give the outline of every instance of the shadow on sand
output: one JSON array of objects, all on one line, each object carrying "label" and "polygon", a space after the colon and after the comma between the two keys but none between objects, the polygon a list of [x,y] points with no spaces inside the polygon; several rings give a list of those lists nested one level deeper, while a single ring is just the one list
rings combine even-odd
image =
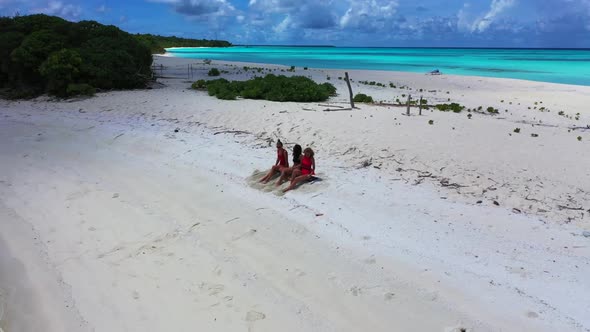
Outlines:
[{"label": "shadow on sand", "polygon": [[[258,190],[266,192],[271,192],[278,196],[282,196],[286,194],[282,191],[288,187],[289,182],[288,181],[276,187],[276,183],[279,177],[279,173],[277,173],[266,183],[259,183],[260,179],[266,175],[268,171],[255,170],[246,180],[249,186]],[[310,181],[299,184],[294,190],[299,191],[297,192],[311,193],[320,191],[327,186],[327,184],[323,177],[315,176]]]}]

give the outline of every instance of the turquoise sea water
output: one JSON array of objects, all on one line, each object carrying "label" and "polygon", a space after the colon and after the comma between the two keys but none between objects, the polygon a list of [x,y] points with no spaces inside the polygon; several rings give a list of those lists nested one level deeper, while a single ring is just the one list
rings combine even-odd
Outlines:
[{"label": "turquoise sea water", "polygon": [[188,58],[277,64],[300,67],[340,69],[358,69],[418,72],[423,73],[436,69],[448,74],[510,78],[548,82],[590,86],[590,49],[567,50],[563,49],[472,49],[450,48],[363,48],[264,46],[236,46],[227,48],[178,48],[166,50],[173,56]]}]

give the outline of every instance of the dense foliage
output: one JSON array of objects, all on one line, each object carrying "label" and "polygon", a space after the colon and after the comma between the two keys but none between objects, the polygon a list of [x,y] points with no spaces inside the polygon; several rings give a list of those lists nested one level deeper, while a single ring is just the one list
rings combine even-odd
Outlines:
[{"label": "dense foliage", "polygon": [[372,97],[365,94],[359,93],[360,94],[356,94],[353,99],[354,102],[365,103],[373,103],[374,101]]},{"label": "dense foliage", "polygon": [[271,74],[261,77],[256,77],[250,80],[244,81],[229,81],[223,78],[214,80],[206,81],[200,80],[192,84],[193,88],[198,89],[207,88],[209,95],[214,96],[220,99],[233,100],[239,97],[250,99],[258,99],[274,101],[310,102],[325,101],[331,96],[336,95],[336,89],[332,84],[328,83],[317,84],[312,80],[306,77],[300,76],[295,76],[287,77],[282,75],[278,76]]},{"label": "dense foliage", "polygon": [[147,34],[136,34],[135,38],[150,48],[152,53],[165,53],[165,48],[174,47],[228,47],[233,45],[227,41],[217,40],[195,39],[180,38],[175,36],[169,37]]},{"label": "dense foliage", "polygon": [[12,97],[31,97],[45,92],[62,97],[80,94],[92,94],[95,89],[121,89],[143,87],[151,77],[152,56],[149,48],[137,40],[134,36],[123,31],[114,26],[106,26],[93,21],[69,22],[60,18],[46,15],[30,15],[11,18],[0,17],[0,87]]},{"label": "dense foliage", "polygon": [[459,104],[455,103],[450,103],[452,104],[437,104],[435,107],[439,110],[444,112],[451,111],[456,113],[460,113],[465,107]]},{"label": "dense foliage", "polygon": [[209,70],[208,75],[209,76],[220,76],[220,72],[217,68],[213,68]]}]

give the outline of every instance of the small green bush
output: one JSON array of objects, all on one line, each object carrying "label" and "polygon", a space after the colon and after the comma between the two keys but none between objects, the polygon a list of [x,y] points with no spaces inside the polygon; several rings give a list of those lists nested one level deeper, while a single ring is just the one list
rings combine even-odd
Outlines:
[{"label": "small green bush", "polygon": [[224,99],[232,100],[240,96],[247,99],[258,99],[276,101],[311,102],[324,101],[336,94],[336,89],[332,84],[328,83],[317,84],[312,80],[306,77],[300,76],[287,77],[282,75],[267,74],[265,77],[256,77],[250,80],[244,81],[229,81],[223,78],[209,81],[206,84],[209,95]]},{"label": "small green bush", "polygon": [[579,135],[577,138],[578,141],[581,141],[582,139],[581,135],[580,137]]},{"label": "small green bush", "polygon": [[359,93],[360,94],[356,94],[353,99],[354,102],[365,103],[373,103],[373,99],[372,97],[365,94]]},{"label": "small green bush", "polygon": [[516,128],[512,131],[515,133],[520,133],[520,128]]},{"label": "small green bush", "polygon": [[433,125],[434,123],[434,121],[433,120],[429,120],[428,123],[429,125]]},{"label": "small green bush", "polygon": [[451,111],[457,113],[459,113],[466,107],[456,103],[452,103],[450,104],[437,104],[435,107],[439,110],[444,112]]},{"label": "small green bush", "polygon": [[490,106],[490,107],[487,108],[487,112],[494,114],[498,114],[499,113],[498,109],[494,109],[496,108]]},{"label": "small green bush", "polygon": [[209,70],[208,75],[209,76],[220,76],[220,72],[217,68],[213,68]]},{"label": "small green bush", "polygon": [[192,83],[191,88],[194,89],[199,90],[203,90],[207,88],[207,81],[200,79],[202,80],[195,81],[197,82]]}]

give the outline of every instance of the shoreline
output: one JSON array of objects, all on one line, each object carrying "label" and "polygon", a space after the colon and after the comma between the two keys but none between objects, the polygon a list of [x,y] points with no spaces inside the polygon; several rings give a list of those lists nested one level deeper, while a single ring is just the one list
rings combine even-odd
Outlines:
[{"label": "shoreline", "polygon": [[[387,76],[393,74],[402,77],[406,77],[415,76],[419,77],[423,76],[430,77],[448,77],[458,81],[465,80],[471,80],[475,81],[482,80],[496,82],[497,84],[502,85],[512,82],[518,84],[528,85],[537,84],[557,88],[570,88],[586,90],[590,91],[590,85],[583,85],[551,82],[530,80],[514,78],[508,78],[488,76],[448,74],[444,73],[441,75],[428,75],[428,73],[388,70],[357,69],[335,68],[327,68],[309,67],[309,70],[332,72],[354,72],[368,74],[368,76]],[[267,63],[251,62],[235,61],[217,60],[211,59],[213,64],[220,64],[226,66],[254,66],[266,68],[281,68],[286,69],[291,67],[286,65]],[[196,59],[180,57],[165,53],[166,54],[152,54],[155,61],[158,57],[173,59],[175,64],[203,64],[203,59]],[[296,67],[301,75],[302,66]]]},{"label": "shoreline", "polygon": [[[588,50],[580,49],[544,50],[558,52],[579,51],[571,56],[571,61],[563,59],[563,65],[552,67],[551,62],[543,63],[529,60],[537,53],[526,55],[527,51],[538,51],[534,49],[515,49],[525,53],[521,59],[503,55],[490,52],[487,56],[495,59],[493,63],[487,64],[487,58],[478,53],[470,54],[468,50],[487,50],[485,49],[463,49],[468,53],[452,55],[446,54],[431,59],[427,54],[418,54],[414,61],[406,58],[403,53],[382,53],[392,57],[386,62],[380,57],[367,56],[372,60],[367,62],[365,58],[358,57],[355,52],[327,53],[327,57],[334,56],[333,60],[328,60],[316,63],[327,67],[314,67],[315,57],[307,58],[294,55],[287,51],[285,57],[275,57],[274,52],[270,52],[266,59],[250,56],[250,51],[241,51],[244,47],[237,47],[238,51],[226,53],[222,48],[201,54],[197,51],[202,48],[193,48],[180,47],[171,49],[167,56],[186,58],[181,55],[196,56],[200,57],[192,60],[201,60],[212,57],[220,57],[220,61],[232,62],[237,57],[242,57],[253,61],[248,63],[265,65],[262,61],[270,61],[267,65],[278,63],[288,67],[294,64],[298,67],[307,67],[325,70],[351,70],[350,66],[359,66],[357,70],[368,71],[385,71],[389,72],[425,74],[438,68],[446,75],[493,78],[501,78],[523,80],[533,82],[583,86],[590,87],[590,82],[583,73],[590,74],[584,67],[578,64]],[[455,59],[466,56],[465,61],[459,62]],[[352,57],[348,62],[341,60],[348,56]],[[498,51],[509,51],[513,49],[494,49]],[[459,50],[463,48],[449,48],[446,50]],[[319,53],[318,61],[324,53]],[[189,50],[195,49],[195,53]],[[221,58],[229,58],[222,61]],[[385,69],[374,67],[385,67]]]},{"label": "shoreline", "polygon": [[[562,218],[578,212],[558,209],[554,200],[567,192],[576,203],[589,201],[574,189],[585,187],[588,135],[579,143],[566,127],[577,121],[552,113],[513,108],[500,116],[435,112],[405,117],[402,109],[362,104],[353,112],[326,112],[316,103],[278,103],[255,100],[221,101],[188,88],[192,79],[207,78],[207,71],[220,63],[196,66],[193,78],[186,80],[186,62],[163,58],[167,67],[161,89],[103,92],[92,98],[55,101],[42,97],[28,101],[0,101],[0,203],[33,228],[43,246],[50,271],[31,273],[35,258],[21,258],[29,274],[50,282],[63,282],[58,298],[71,296],[71,307],[62,321],[76,321],[77,313],[88,329],[116,331],[148,329],[162,330],[287,331],[389,331],[393,325],[405,330],[442,331],[553,331],[558,330],[587,331],[590,325],[586,312],[590,309],[584,295],[590,291],[588,239],[580,234],[590,226],[587,215],[565,223]],[[551,98],[543,97],[544,105],[561,102],[569,113],[580,108],[582,122],[589,118],[584,91],[523,84],[516,89],[511,83],[401,75],[397,79],[412,88],[436,86],[428,100],[499,104],[497,94],[512,90],[509,100],[522,102],[524,108],[550,91]],[[248,183],[253,171],[266,169],[274,160],[273,141],[280,137],[289,149],[295,142],[315,148],[321,181],[282,195],[273,187],[254,188]],[[379,88],[355,83],[353,88],[385,101],[409,90]],[[17,235],[9,246],[14,253],[36,246]],[[233,63],[222,77],[237,79],[252,77]],[[355,72],[353,80],[384,80],[386,75],[371,72]],[[335,73],[311,69],[304,73],[322,82]],[[341,95],[330,100],[329,104],[346,102],[343,82],[332,78]],[[520,120],[554,126],[535,125],[536,140]],[[553,209],[547,213],[524,209],[530,204],[539,209],[547,204]],[[523,127],[522,136],[509,136],[515,125]],[[467,86],[472,86],[475,96],[462,97]],[[454,190],[441,183],[468,185]],[[38,301],[46,310],[53,307],[45,301]],[[538,202],[525,200],[528,191]],[[0,217],[4,230],[10,219]],[[511,206],[524,208],[519,214]],[[9,229],[7,236],[19,234]]]}]

